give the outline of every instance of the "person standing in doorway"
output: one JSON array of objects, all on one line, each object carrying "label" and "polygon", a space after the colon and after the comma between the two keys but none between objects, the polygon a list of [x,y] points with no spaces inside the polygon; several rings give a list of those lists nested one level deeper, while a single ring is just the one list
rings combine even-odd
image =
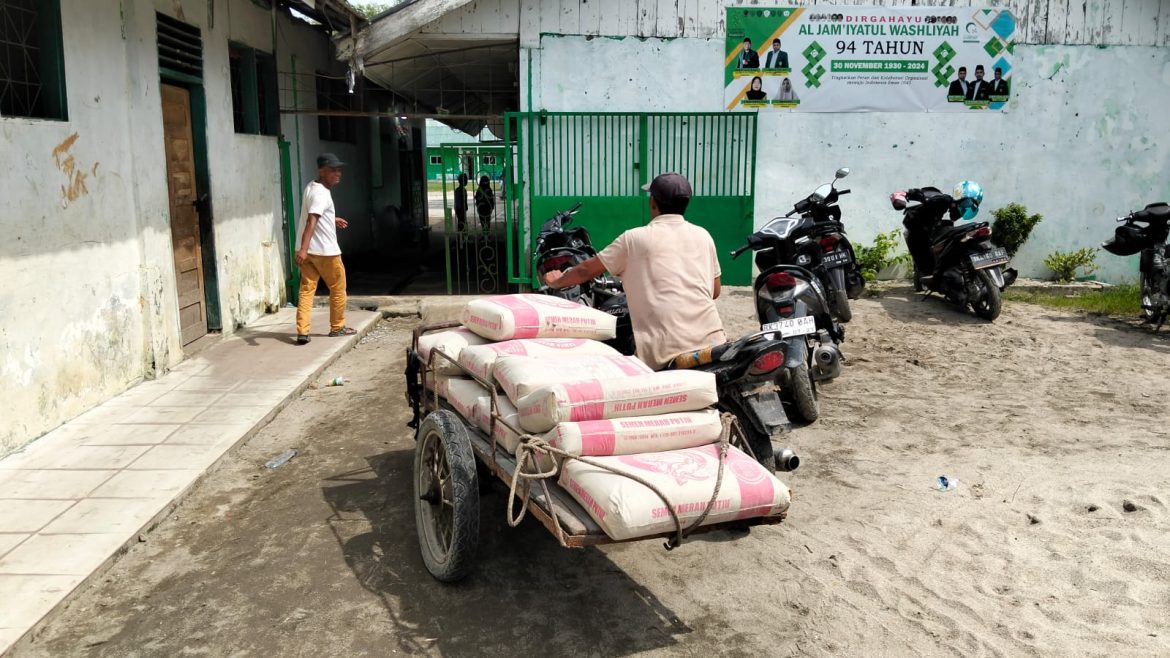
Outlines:
[{"label": "person standing in doorway", "polygon": [[467,188],[468,177],[466,173],[461,172],[458,176],[458,185],[455,190],[454,203],[454,210],[457,222],[457,228],[458,232],[463,232],[466,228],[467,211],[468,207]]},{"label": "person standing in doorway", "polygon": [[296,316],[297,345],[308,344],[313,302],[319,280],[324,280],[330,294],[330,337],[354,335],[357,331],[345,325],[346,291],[346,277],[336,232],[338,228],[346,228],[349,222],[336,216],[331,190],[339,184],[344,163],[331,153],[323,153],[317,157],[318,177],[305,188],[298,224],[299,246],[294,259],[301,270],[301,278]]},{"label": "person standing in doorway", "polygon": [[480,177],[478,187],[475,192],[474,199],[479,220],[485,234],[489,231],[495,204],[494,190],[492,190],[490,177],[485,174]]}]

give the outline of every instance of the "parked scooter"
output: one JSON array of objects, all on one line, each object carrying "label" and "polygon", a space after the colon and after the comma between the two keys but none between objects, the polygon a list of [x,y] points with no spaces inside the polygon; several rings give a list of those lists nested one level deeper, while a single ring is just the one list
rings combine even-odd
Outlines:
[{"label": "parked scooter", "polygon": [[1167,242],[1170,231],[1170,204],[1162,202],[1148,205],[1143,209],[1117,219],[1124,224],[1117,227],[1113,238],[1103,243],[1102,247],[1114,255],[1127,256],[1141,253],[1139,266],[1141,303],[1143,321],[1156,325],[1155,330],[1159,330],[1170,312],[1170,247]]},{"label": "parked scooter", "polygon": [[[841,322],[849,322],[852,316],[849,300],[859,298],[865,288],[865,281],[853,248],[845,233],[838,201],[839,197],[850,193],[850,190],[836,190],[835,182],[849,175],[849,168],[840,168],[836,173],[833,181],[820,186],[807,197],[797,202],[789,213],[768,223],[777,235],[771,250],[758,250],[755,259],[758,268],[763,271],[779,264],[797,265],[815,273],[824,286],[832,314]],[[781,222],[797,214],[800,219]],[[780,230],[784,232],[783,237],[777,237]]]},{"label": "parked scooter", "polygon": [[[678,356],[668,367],[672,369],[699,369],[716,374],[720,409],[735,414],[756,459],[766,467],[784,471],[796,469],[800,461],[790,449],[776,450],[772,441],[791,428],[775,381],[788,353],[788,341],[776,336],[776,329],[769,332],[756,332],[731,342]],[[571,208],[558,213],[544,223],[536,239],[535,270],[542,279],[547,272],[554,270],[565,271],[597,254],[584,227],[565,229],[581,206],[579,202]],[[617,316],[617,337],[608,343],[626,354],[633,354],[635,345],[626,296],[617,277],[606,274],[583,285],[557,290],[542,288],[543,292],[582,303]]]},{"label": "parked scooter", "polygon": [[990,241],[992,230],[988,223],[961,221],[973,219],[977,214],[983,195],[981,187],[972,181],[962,181],[950,196],[931,186],[891,194],[893,208],[904,212],[905,239],[914,263],[914,286],[916,291],[926,290],[939,293],[964,310],[969,305],[978,317],[992,322],[998,317],[1002,308],[1001,291],[1016,281],[1015,269],[1001,267],[1011,261],[1005,248],[994,246]]},{"label": "parked scooter", "polygon": [[[586,229],[580,226],[565,230],[581,206],[579,202],[569,209],[557,213],[543,224],[538,234],[535,247],[534,268],[541,280],[549,272],[554,270],[565,271],[597,254]],[[584,284],[557,290],[546,288],[545,293],[593,307],[617,317],[617,338],[606,342],[623,354],[632,356],[636,350],[624,290],[620,279],[607,273]]]},{"label": "parked scooter", "polygon": [[[778,382],[785,393],[790,396],[797,416],[806,422],[813,422],[820,416],[816,393],[816,382],[840,376],[842,356],[839,347],[844,337],[844,329],[832,316],[823,284],[812,271],[797,265],[779,263],[762,270],[754,282],[753,290],[757,314],[762,330],[776,332],[788,341],[784,369],[779,373]],[[747,238],[747,243],[732,253],[734,259],[750,248],[757,252],[757,263],[761,255],[770,252],[787,253],[794,248],[790,241],[791,230],[805,220],[799,219],[777,218]]]}]

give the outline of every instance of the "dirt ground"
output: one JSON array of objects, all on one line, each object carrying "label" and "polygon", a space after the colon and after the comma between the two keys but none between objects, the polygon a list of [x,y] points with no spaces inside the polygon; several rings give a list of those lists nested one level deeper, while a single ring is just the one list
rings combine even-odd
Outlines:
[{"label": "dirt ground", "polygon": [[[790,435],[804,466],[783,478],[794,490],[788,522],[743,533],[713,532],[668,553],[659,540],[584,550],[563,550],[534,520],[510,530],[504,520],[505,493],[484,494],[480,567],[465,583],[446,587],[428,577],[417,551],[410,482],[413,444],[403,394],[403,354],[413,322],[387,320],[325,375],[352,379],[345,387],[312,389],[222,462],[175,512],[48,625],[22,655],[154,656],[161,655],[269,656],[436,655],[897,655],[1170,655],[1170,453],[1169,340],[1125,324],[1010,302],[995,325],[902,291],[879,298],[857,300],[846,343],[847,368],[840,380],[821,388],[822,419]],[[720,302],[730,334],[752,329],[750,293],[735,289]],[[274,472],[263,469],[264,461],[291,446],[302,454]],[[932,483],[943,474],[959,481],[956,491],[937,492]]]}]

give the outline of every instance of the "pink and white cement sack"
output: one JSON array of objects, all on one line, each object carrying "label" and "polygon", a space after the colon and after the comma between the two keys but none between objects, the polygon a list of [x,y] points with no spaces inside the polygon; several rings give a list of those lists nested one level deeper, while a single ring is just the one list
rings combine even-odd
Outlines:
[{"label": "pink and white cement sack", "polygon": [[616,334],[616,318],[610,314],[573,302],[549,295],[527,294],[512,294],[495,296],[473,300],[466,305],[461,316],[462,324],[479,335],[494,341],[501,341],[522,338],[584,338],[602,340],[614,338]]},{"label": "pink and white cement sack", "polygon": [[433,392],[441,398],[447,398],[450,381],[458,379],[466,379],[450,375],[441,375],[428,374],[425,378],[425,385],[427,390]]},{"label": "pink and white cement sack", "polygon": [[474,407],[481,399],[486,397],[490,400],[490,392],[473,379],[459,378],[451,378],[448,382],[445,398],[461,417],[470,422],[474,422],[475,416]]},{"label": "pink and white cement sack", "polygon": [[635,357],[619,355],[614,356],[588,355],[569,357],[551,357],[539,358],[504,355],[498,356],[492,371],[492,378],[505,392],[512,401],[516,402],[536,389],[558,382],[574,381],[592,379],[629,377],[653,373],[651,369]]},{"label": "pink and white cement sack", "polygon": [[[675,531],[675,526],[667,506],[652,490],[633,480],[574,460],[565,460],[559,482],[590,514],[610,538],[621,540]],[[590,458],[611,468],[643,478],[658,488],[667,498],[676,511],[684,528],[695,521],[706,508],[714,490],[719,460],[719,445],[714,445],[648,454]],[[788,509],[791,492],[773,474],[737,448],[729,446],[720,491],[703,526],[733,520],[779,515]]]},{"label": "pink and white cement sack", "polygon": [[458,359],[459,364],[475,375],[487,381],[492,381],[492,371],[497,358],[502,355],[538,357],[593,356],[620,356],[619,352],[602,342],[586,339],[552,338],[554,339],[518,339],[463,348]]},{"label": "pink and white cement sack", "polygon": [[[520,442],[520,435],[510,430],[500,422],[491,423],[491,399],[489,395],[477,401],[473,410],[474,421],[481,431],[493,438],[509,453],[514,454],[516,449]],[[497,402],[499,406],[499,414],[513,427],[519,427],[519,415],[514,405],[503,396],[497,396]]]},{"label": "pink and white cement sack", "polygon": [[[714,373],[686,370],[656,372],[623,378],[601,378],[544,386],[519,399],[517,404],[523,428],[530,432],[547,432],[559,423],[620,418],[701,410],[714,404],[718,399]],[[561,382],[569,378],[561,377]]]},{"label": "pink and white cement sack", "polygon": [[589,456],[625,455],[657,452],[702,446],[718,441],[722,431],[721,415],[713,409],[708,411],[675,413],[656,416],[642,416],[618,419],[560,423],[542,437],[549,445],[574,455]]},{"label": "pink and white cement sack", "polygon": [[[419,336],[418,345],[418,352],[425,364],[429,362],[431,350],[436,348],[457,361],[463,349],[469,346],[482,345],[488,341],[463,326],[452,329]],[[435,356],[434,366],[439,374],[458,375],[463,374],[457,364],[439,356]]]}]

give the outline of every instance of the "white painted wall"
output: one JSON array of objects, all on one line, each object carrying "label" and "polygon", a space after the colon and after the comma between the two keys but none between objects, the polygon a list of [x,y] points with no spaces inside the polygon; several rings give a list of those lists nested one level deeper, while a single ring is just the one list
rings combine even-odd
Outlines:
[{"label": "white painted wall", "polygon": [[[761,113],[759,125],[755,212],[757,225],[790,209],[791,204],[830,178],[837,167],[849,166],[853,172],[846,185],[854,191],[842,201],[846,225],[854,239],[869,243],[875,233],[900,228],[900,216],[889,208],[887,197],[892,190],[932,184],[947,190],[962,178],[980,181],[985,189],[985,213],[1015,200],[1046,216],[1015,262],[1025,275],[1046,276],[1041,260],[1050,251],[1097,245],[1112,234],[1113,218],[1148,202],[1170,198],[1170,155],[1165,108],[1170,101],[1170,49],[1154,47],[1037,46],[1017,48],[1012,100],[1006,113],[968,114],[884,113]],[[723,39],[597,39],[545,36],[536,52],[533,107],[557,111],[720,111]],[[1101,279],[1132,279],[1136,273],[1136,260],[1101,254]]]},{"label": "white painted wall", "polygon": [[[225,334],[260,317],[267,306],[284,302],[283,237],[277,138],[234,133],[227,51],[229,38],[272,52],[272,15],[246,0],[215,0],[210,12],[207,0],[157,0],[148,3],[111,0],[61,0],[69,120],[64,122],[0,117],[0,150],[6,165],[0,172],[0,196],[7,211],[0,216],[0,321],[0,376],[7,384],[0,400],[0,456],[145,378],[165,371],[183,358],[178,327],[155,32],[155,10],[202,28],[205,88],[208,102],[208,151],[220,301]],[[299,53],[305,72],[335,66],[327,40],[319,33],[281,18],[278,24],[278,70],[286,73],[292,53]],[[316,120],[301,118],[302,164],[315,174]],[[365,170],[364,141],[335,151]],[[301,105],[315,107],[311,75]],[[293,118],[284,118],[285,134],[293,140]],[[291,95],[291,83],[282,75],[282,94]],[[73,175],[67,175],[65,161],[72,156]],[[62,191],[72,186],[76,193],[71,197]],[[54,148],[69,144],[54,158]]]}]

